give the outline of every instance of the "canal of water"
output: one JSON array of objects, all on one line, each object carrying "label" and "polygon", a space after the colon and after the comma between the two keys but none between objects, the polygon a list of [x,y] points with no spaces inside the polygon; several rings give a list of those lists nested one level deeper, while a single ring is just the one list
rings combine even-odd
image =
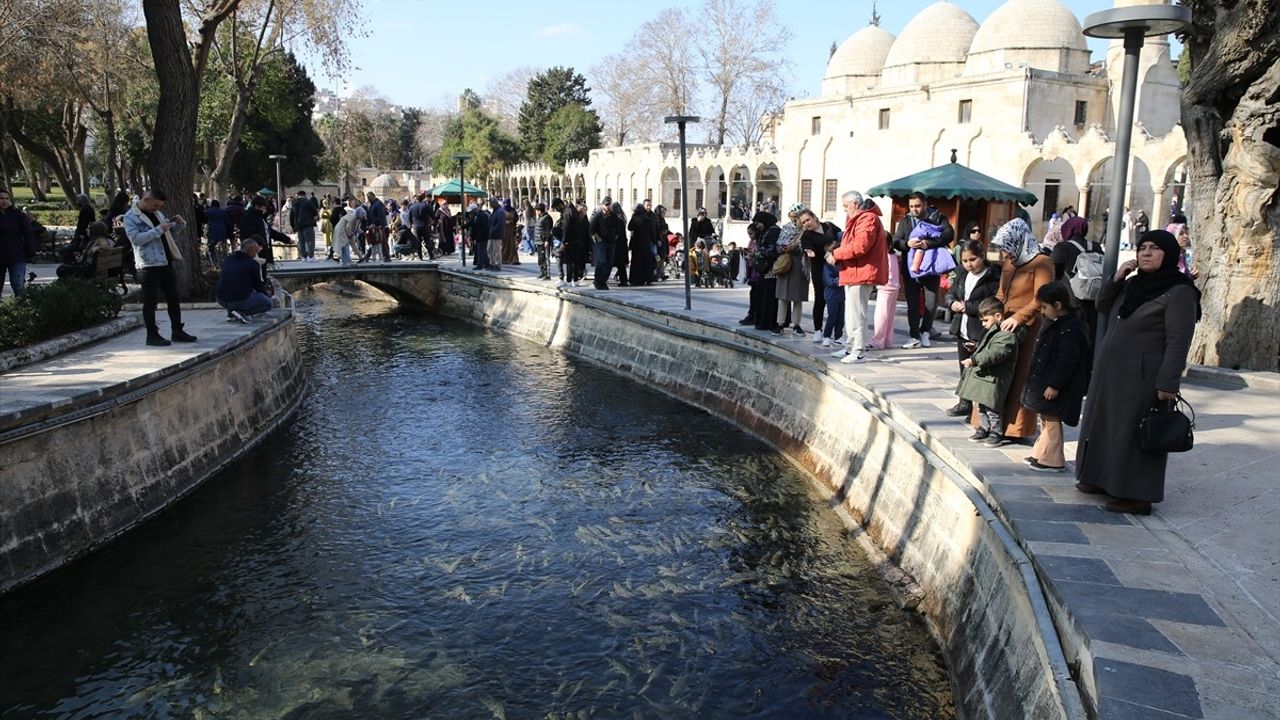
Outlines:
[{"label": "canal of water", "polygon": [[633,381],[524,341],[382,304],[314,293],[299,311],[299,330],[310,373],[310,388],[297,418],[181,503],[102,550],[0,600],[0,717],[5,718],[887,718],[947,718],[955,715],[947,672],[920,619],[894,606],[883,583],[805,476],[773,449],[734,427]]}]

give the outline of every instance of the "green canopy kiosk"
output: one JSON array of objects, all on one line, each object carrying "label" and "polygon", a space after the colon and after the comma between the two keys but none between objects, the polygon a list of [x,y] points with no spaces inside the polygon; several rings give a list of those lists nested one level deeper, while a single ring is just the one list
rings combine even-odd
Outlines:
[{"label": "green canopy kiosk", "polygon": [[1003,182],[962,165],[956,161],[956,150],[953,149],[949,163],[872,187],[867,191],[870,196],[892,197],[893,205],[889,226],[891,233],[901,218],[906,215],[908,195],[917,192],[924,194],[929,204],[944,214],[952,224],[958,240],[968,222],[977,222],[982,229],[983,237],[988,241],[992,238],[995,230],[1016,215],[1018,205],[1031,206],[1038,202],[1037,196],[1023,189]]}]

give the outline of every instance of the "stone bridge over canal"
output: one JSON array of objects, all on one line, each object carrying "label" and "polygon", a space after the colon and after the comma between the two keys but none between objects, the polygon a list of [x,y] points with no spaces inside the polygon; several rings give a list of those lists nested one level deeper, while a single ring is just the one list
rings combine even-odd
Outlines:
[{"label": "stone bridge over canal", "polygon": [[420,262],[400,261],[386,264],[366,265],[349,265],[292,263],[278,266],[269,274],[281,283],[286,290],[293,292],[318,284],[349,284],[357,282],[370,286],[391,296],[400,302],[414,304],[430,308],[435,308],[439,282],[438,275],[439,264],[434,262]]}]

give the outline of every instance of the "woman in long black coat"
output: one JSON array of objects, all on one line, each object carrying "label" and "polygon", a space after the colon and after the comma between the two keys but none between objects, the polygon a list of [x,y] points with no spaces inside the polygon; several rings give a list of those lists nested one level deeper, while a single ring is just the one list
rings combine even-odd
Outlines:
[{"label": "woman in long black coat", "polygon": [[614,250],[613,265],[617,272],[618,286],[628,286],[628,267],[630,260],[626,229],[627,223],[623,209],[619,202],[613,202],[607,222],[610,227]]},{"label": "woman in long black coat", "polygon": [[628,226],[630,237],[629,247],[631,255],[630,277],[632,285],[652,285],[655,269],[655,259],[653,251],[654,237],[654,215],[644,208],[644,204],[637,204]]},{"label": "woman in long black coat", "polygon": [[776,278],[771,276],[771,268],[778,255],[778,240],[780,233],[776,217],[772,214],[761,211],[752,218],[752,222],[757,225],[759,234],[757,241],[753,262],[753,271],[759,277],[751,286],[750,300],[751,304],[750,317],[755,318],[755,329],[772,330],[779,328],[776,319]]},{"label": "woman in long black coat", "polygon": [[1200,316],[1200,293],[1190,278],[1177,269],[1180,248],[1174,236],[1164,230],[1152,230],[1139,240],[1136,260],[1125,262],[1100,292],[1097,309],[1110,318],[1089,387],[1079,437],[1076,460],[1077,489],[1086,493],[1105,493],[1116,499],[1105,506],[1112,512],[1150,514],[1152,504],[1163,499],[1167,453],[1145,453],[1137,445],[1138,426],[1154,403],[1171,401],[1178,392],[1195,324]]}]

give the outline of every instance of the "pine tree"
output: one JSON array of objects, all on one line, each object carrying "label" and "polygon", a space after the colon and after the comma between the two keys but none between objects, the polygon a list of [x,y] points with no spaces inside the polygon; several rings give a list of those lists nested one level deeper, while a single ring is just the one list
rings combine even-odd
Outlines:
[{"label": "pine tree", "polygon": [[576,104],[588,109],[591,102],[585,77],[571,68],[557,66],[540,73],[529,81],[526,99],[520,110],[517,125],[520,144],[525,156],[531,159],[541,159],[547,151],[548,139],[546,131],[551,118],[561,108]]}]

